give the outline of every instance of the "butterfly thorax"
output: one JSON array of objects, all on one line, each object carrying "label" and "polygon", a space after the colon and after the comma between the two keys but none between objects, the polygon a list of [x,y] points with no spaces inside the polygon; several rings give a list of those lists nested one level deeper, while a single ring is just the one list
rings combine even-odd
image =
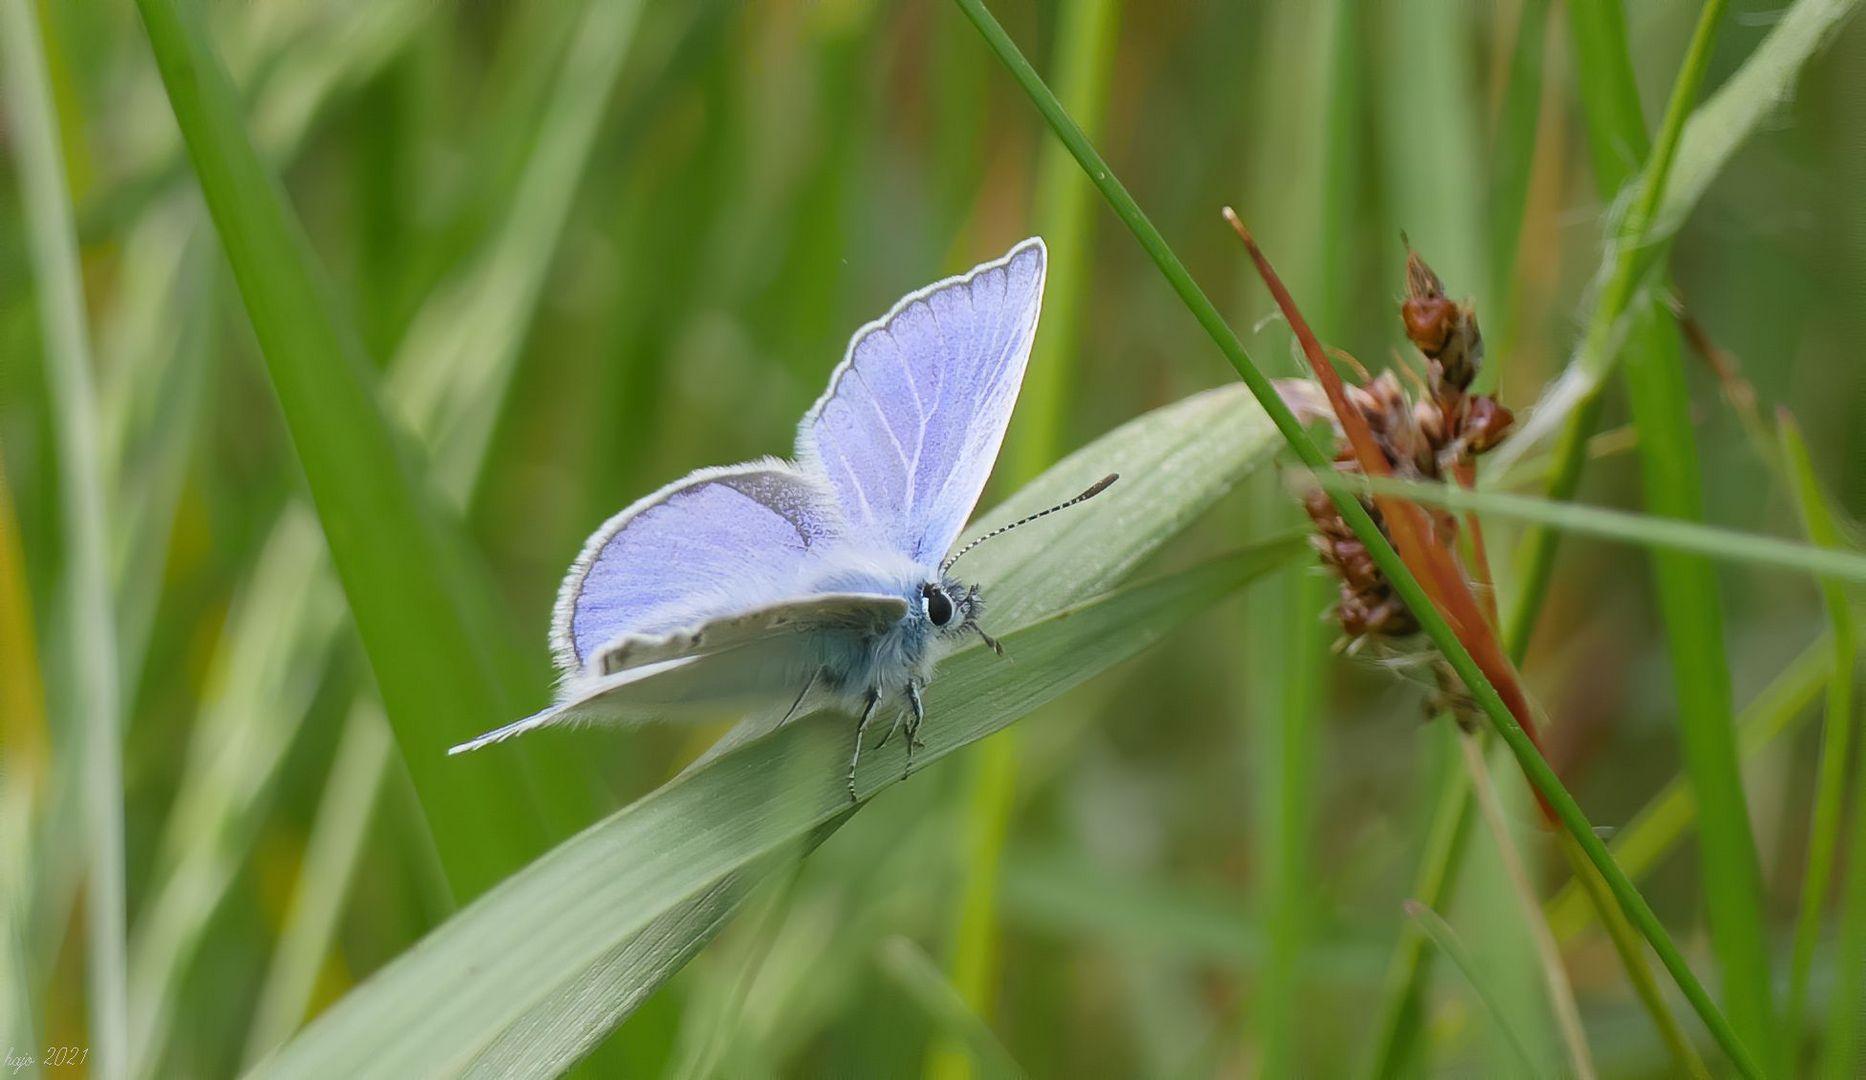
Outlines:
[{"label": "butterfly thorax", "polygon": [[900,620],[883,631],[826,636],[822,641],[820,676],[825,689],[853,704],[872,692],[887,700],[899,696],[910,682],[923,685],[929,681],[938,662],[976,631],[977,621],[985,605],[976,587],[948,578],[929,579],[923,571],[896,576],[885,585],[871,577],[864,581],[838,581],[837,587],[881,587],[907,601],[907,611]]}]

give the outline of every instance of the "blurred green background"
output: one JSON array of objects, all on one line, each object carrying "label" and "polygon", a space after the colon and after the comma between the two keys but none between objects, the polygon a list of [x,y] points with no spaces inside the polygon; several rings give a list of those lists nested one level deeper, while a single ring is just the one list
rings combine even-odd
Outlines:
[{"label": "blurred green background", "polygon": [[[1055,259],[1029,387],[986,504],[1117,423],[1234,376],[958,9],[928,0],[668,4],[261,0],[191,4],[242,94],[249,130],[300,220],[336,313],[383,372],[386,410],[423,439],[422,482],[466,513],[461,559],[493,583],[494,648],[517,716],[549,698],[549,605],[584,536],[613,510],[695,467],[783,452],[853,330],[907,291],[1043,232]],[[597,1050],[593,1075],[964,1075],[982,1039],[1037,1076],[1342,1075],[1368,1067],[1389,967],[1440,790],[1459,765],[1449,724],[1424,722],[1421,672],[1326,653],[1328,584],[1304,563],[1184,628],[1160,647],[885,795],[773,887]],[[97,398],[90,450],[101,485],[120,706],[130,1045],[144,1075],[228,1075],[276,1044],[443,919],[453,903],[407,771],[389,740],[341,592],[311,586],[328,564],[294,447],[139,20],[130,5],[10,2],[43,47],[45,99],[72,209]],[[1483,321],[1496,392],[1523,415],[1569,359],[1587,323],[1611,212],[1589,162],[1601,150],[1565,5],[1472,2],[1156,4],[1007,0],[993,8],[1269,372],[1298,373],[1288,333],[1217,211],[1237,206],[1328,340],[1379,369],[1401,350],[1402,231]],[[1797,73],[1789,99],[1716,177],[1669,253],[1674,297],[1707,347],[1682,351],[1708,522],[1799,539],[1795,496],[1706,351],[1797,421],[1835,513],[1866,510],[1866,25],[1855,20]],[[14,79],[0,173],[0,596],[8,866],[18,896],[1,1045],[88,1045],[77,725],[88,657],[70,645],[74,554],[41,296]],[[1552,724],[1548,755],[1597,825],[1622,826],[1680,771],[1678,706],[1647,551],[1569,538],[1524,673]],[[1826,611],[1814,582],[1776,569],[1719,568],[1730,693],[1787,732],[1744,758],[1768,959],[1786,987],[1815,797]],[[1516,1072],[1506,1025],[1555,1073],[1565,1063],[1535,960],[1489,834],[1474,830],[1443,913],[1476,957],[1483,994],[1446,963],[1434,966],[1405,1067],[1460,1075]],[[559,838],[671,778],[720,728],[547,734],[523,782],[547,790],[540,831]],[[1670,1076],[1675,1068],[1604,936],[1584,919],[1564,937],[1566,965],[1603,1075]],[[1279,533],[1301,521],[1282,462],[1257,474],[1163,557],[1170,564]],[[1696,835],[1655,853],[1641,888],[1709,983],[1717,983]],[[1691,4],[1631,4],[1624,30],[1648,130],[1656,126],[1698,14]],[[1611,386],[1581,500],[1638,509],[1644,496],[1623,394]],[[1569,876],[1508,762],[1495,769],[1523,856],[1544,898]],[[1732,3],[1720,23],[1704,86],[1729,79],[1781,17],[1781,3]],[[1808,980],[1807,1062],[1844,972],[1824,932]],[[947,988],[990,1028],[967,1045],[935,1003]]]}]

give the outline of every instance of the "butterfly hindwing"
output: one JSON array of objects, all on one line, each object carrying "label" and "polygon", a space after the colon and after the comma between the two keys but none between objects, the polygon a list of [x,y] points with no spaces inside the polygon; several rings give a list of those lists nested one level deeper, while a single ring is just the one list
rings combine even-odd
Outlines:
[{"label": "butterfly hindwing", "polygon": [[1037,321],[1045,274],[1046,250],[1041,240],[1032,237],[999,259],[904,297],[885,317],[857,331],[826,392],[801,422],[796,450],[802,470],[821,476],[835,496],[853,537],[879,544],[923,567],[937,567],[968,519],[995,462],[1024,374]]},{"label": "butterfly hindwing", "polygon": [[544,726],[598,719],[627,723],[681,716],[691,706],[756,700],[775,690],[803,685],[828,658],[823,651],[828,635],[870,634],[880,632],[906,615],[906,602],[898,597],[863,594],[821,594],[719,617],[702,624],[661,635],[625,635],[596,651],[582,670],[564,681],[558,701],[547,709],[451,748],[450,754],[471,751]]},{"label": "butterfly hindwing", "polygon": [[881,634],[907,614],[907,603],[902,597],[876,594],[822,593],[717,617],[705,622],[664,633],[626,635],[600,648],[586,665],[593,674],[610,675],[631,668],[682,656],[717,653],[775,637],[809,633],[846,632],[857,635]]},{"label": "butterfly hindwing", "polygon": [[789,463],[769,459],[726,468],[701,470],[641,500],[610,519],[590,537],[559,592],[551,638],[560,668],[571,675],[585,670],[594,654],[626,636],[657,637],[695,628],[716,617],[740,614],[798,597],[827,549],[841,542],[843,526],[830,493]]}]

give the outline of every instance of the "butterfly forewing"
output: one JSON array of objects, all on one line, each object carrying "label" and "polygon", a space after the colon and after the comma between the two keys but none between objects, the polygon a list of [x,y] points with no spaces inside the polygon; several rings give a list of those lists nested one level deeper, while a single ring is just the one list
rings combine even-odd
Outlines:
[{"label": "butterfly forewing", "polygon": [[857,332],[828,389],[800,424],[797,451],[802,469],[819,473],[833,492],[854,537],[881,545],[923,567],[936,567],[968,519],[996,459],[1023,378],[1036,325],[1045,274],[1046,252],[1041,239],[1031,238],[1000,259],[905,297],[888,315]]},{"label": "butterfly forewing", "polygon": [[700,471],[640,501],[609,520],[590,538],[560,591],[552,639],[561,669],[573,673],[585,668],[593,654],[628,636],[660,636],[696,628],[714,618],[755,610],[800,595],[826,549],[840,542],[843,528],[829,492],[788,463],[771,459],[733,467]]}]

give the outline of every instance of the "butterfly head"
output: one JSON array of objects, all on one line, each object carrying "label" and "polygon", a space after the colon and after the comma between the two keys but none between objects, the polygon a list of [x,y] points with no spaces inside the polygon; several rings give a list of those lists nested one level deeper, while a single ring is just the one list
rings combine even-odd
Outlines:
[{"label": "butterfly head", "polygon": [[920,613],[938,634],[956,637],[968,633],[976,633],[996,651],[1002,651],[996,641],[984,632],[978,621],[984,610],[984,601],[977,585],[965,585],[952,578],[942,576],[941,580],[921,585]]},{"label": "butterfly head", "polygon": [[939,582],[928,582],[921,586],[921,611],[935,628],[943,629],[975,620],[983,605],[978,596],[978,586],[967,587],[952,579],[947,578]]}]

